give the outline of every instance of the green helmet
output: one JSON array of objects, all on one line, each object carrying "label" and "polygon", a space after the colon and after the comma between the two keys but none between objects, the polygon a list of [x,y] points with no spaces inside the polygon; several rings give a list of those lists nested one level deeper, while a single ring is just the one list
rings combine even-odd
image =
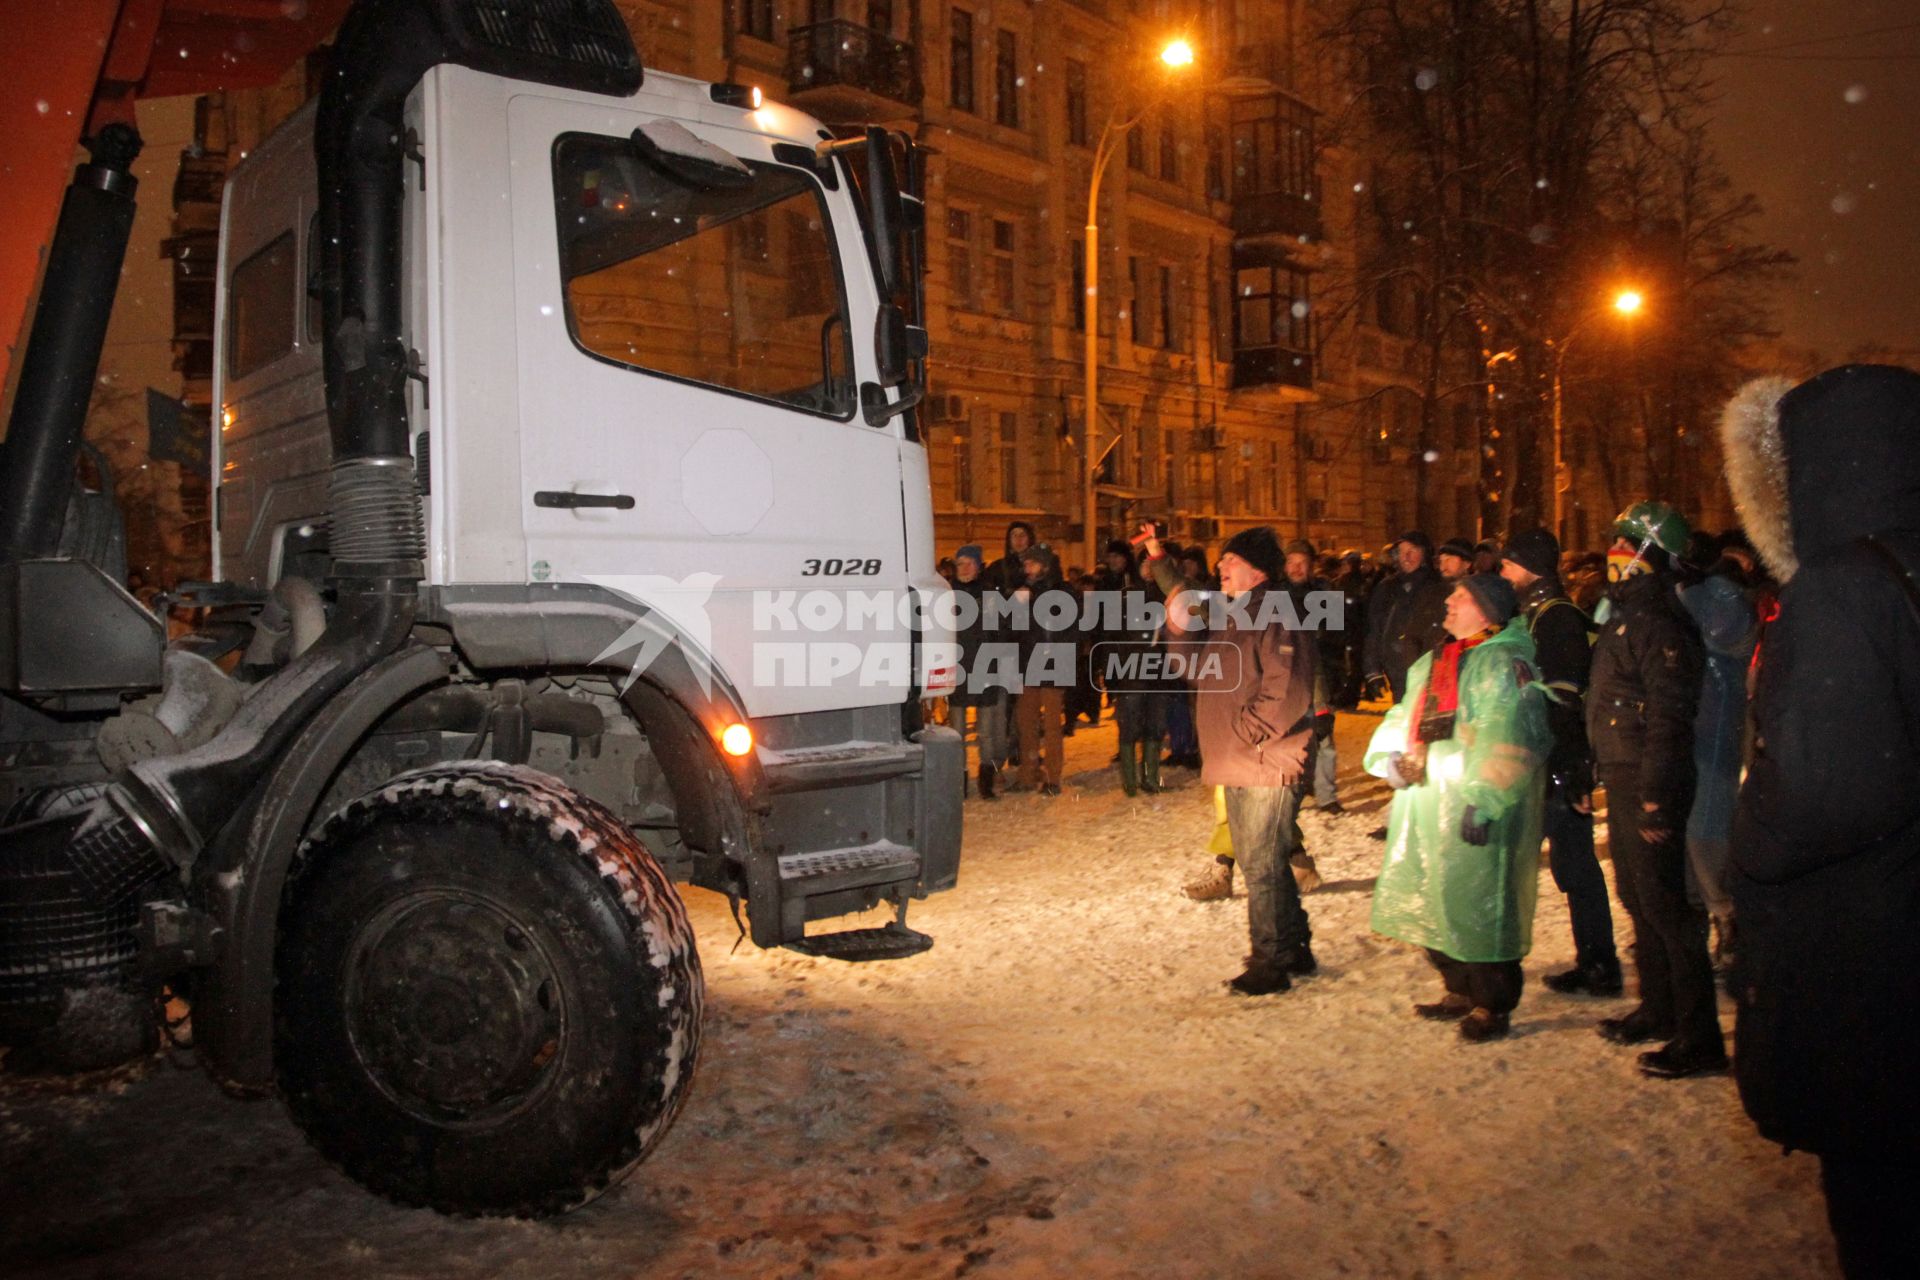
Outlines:
[{"label": "green helmet", "polygon": [[1641,544],[1651,543],[1676,558],[1683,557],[1688,549],[1691,533],[1688,523],[1676,508],[1665,502],[1646,500],[1634,504],[1618,516],[1613,526],[1613,534]]}]

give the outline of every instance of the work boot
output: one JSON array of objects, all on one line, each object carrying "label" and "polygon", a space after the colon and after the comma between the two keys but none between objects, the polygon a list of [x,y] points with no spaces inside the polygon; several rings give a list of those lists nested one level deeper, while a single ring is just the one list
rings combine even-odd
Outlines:
[{"label": "work boot", "polygon": [[1305,853],[1297,853],[1290,857],[1289,864],[1300,894],[1309,894],[1321,886],[1322,880],[1313,857]]},{"label": "work boot", "polygon": [[1138,743],[1124,742],[1119,745],[1118,770],[1123,791],[1129,798],[1137,795],[1139,788]]},{"label": "work boot", "polygon": [[1725,1071],[1730,1063],[1723,1046],[1711,1045],[1696,1047],[1674,1041],[1659,1049],[1640,1054],[1638,1060],[1639,1069],[1643,1075],[1660,1079],[1676,1079]]},{"label": "work boot", "polygon": [[1622,970],[1616,957],[1608,957],[1602,960],[1579,962],[1573,968],[1561,973],[1548,975],[1542,980],[1549,989],[1561,994],[1572,995],[1580,994],[1604,997],[1620,996],[1624,988]]},{"label": "work boot", "polygon": [[1161,763],[1160,743],[1150,740],[1141,744],[1142,755],[1141,770],[1141,789],[1149,795],[1158,795],[1162,790],[1160,777]]},{"label": "work boot", "polygon": [[983,764],[978,767],[977,783],[980,796],[983,800],[991,801],[997,799],[996,784],[996,768],[990,764]]},{"label": "work boot", "polygon": [[1438,1002],[1414,1004],[1413,1010],[1416,1015],[1426,1020],[1441,1021],[1453,1021],[1465,1018],[1475,1008],[1468,997],[1448,992]]},{"label": "work boot", "polygon": [[1508,1034],[1510,1026],[1510,1014],[1497,1013],[1483,1007],[1474,1007],[1460,1023],[1459,1034],[1464,1041],[1478,1043],[1503,1038]]},{"label": "work boot", "polygon": [[1622,1017],[1601,1019],[1596,1031],[1601,1037],[1615,1044],[1628,1045],[1654,1040],[1667,1040],[1673,1035],[1673,1026],[1657,1024],[1642,1005]]},{"label": "work boot", "polygon": [[1217,858],[1202,875],[1184,886],[1185,895],[1196,901],[1207,902],[1229,899],[1232,895],[1233,869],[1234,865],[1231,859]]},{"label": "work boot", "polygon": [[1317,973],[1317,961],[1311,950],[1310,944],[1303,943],[1293,950],[1284,963],[1283,967],[1290,976],[1311,976]]},{"label": "work boot", "polygon": [[1276,964],[1250,964],[1245,971],[1227,983],[1232,994],[1247,996],[1262,996],[1290,990],[1291,983],[1284,969]]}]

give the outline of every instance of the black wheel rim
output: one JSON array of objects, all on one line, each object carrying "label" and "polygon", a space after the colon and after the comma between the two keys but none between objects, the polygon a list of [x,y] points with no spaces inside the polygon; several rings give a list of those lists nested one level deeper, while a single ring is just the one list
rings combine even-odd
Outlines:
[{"label": "black wheel rim", "polygon": [[374,1085],[398,1107],[426,1122],[442,1126],[487,1126],[534,1105],[556,1077],[569,1026],[566,991],[544,939],[502,904],[481,894],[451,886],[418,890],[383,906],[356,932],[343,969],[342,1003],[346,1030],[356,1059]]}]

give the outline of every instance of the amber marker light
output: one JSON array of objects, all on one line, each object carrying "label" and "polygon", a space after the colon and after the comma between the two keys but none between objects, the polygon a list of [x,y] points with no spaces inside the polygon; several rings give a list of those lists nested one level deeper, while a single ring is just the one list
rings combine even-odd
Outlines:
[{"label": "amber marker light", "polygon": [[746,724],[737,722],[726,726],[719,737],[724,753],[736,757],[744,757],[751,753],[754,745],[752,732]]}]

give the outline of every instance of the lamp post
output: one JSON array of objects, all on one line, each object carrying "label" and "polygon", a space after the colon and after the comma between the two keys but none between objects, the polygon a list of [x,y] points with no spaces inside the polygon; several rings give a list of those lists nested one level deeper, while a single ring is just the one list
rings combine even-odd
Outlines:
[{"label": "lamp post", "polygon": [[[1565,491],[1570,485],[1570,476],[1563,484],[1564,452],[1563,395],[1563,377],[1566,354],[1573,340],[1599,312],[1595,311],[1580,321],[1562,338],[1548,341],[1547,345],[1554,354],[1552,398],[1553,466],[1552,472],[1553,514],[1553,532],[1557,540],[1564,537],[1563,508]],[[1640,292],[1630,288],[1616,292],[1609,309],[1620,317],[1632,317],[1642,310],[1645,300]]]},{"label": "lamp post", "polygon": [[[1097,201],[1104,171],[1126,134],[1139,123],[1154,104],[1151,99],[1138,113],[1122,121],[1117,106],[1106,122],[1096,146],[1090,178],[1087,218],[1084,231],[1085,363],[1082,479],[1083,525],[1087,566],[1091,570],[1099,561],[1096,471],[1101,461],[1118,440],[1109,443],[1105,450],[1098,447],[1099,420],[1098,397],[1098,279],[1099,275]],[[1184,40],[1176,39],[1160,50],[1159,61],[1172,72],[1193,65],[1194,49]]]}]

